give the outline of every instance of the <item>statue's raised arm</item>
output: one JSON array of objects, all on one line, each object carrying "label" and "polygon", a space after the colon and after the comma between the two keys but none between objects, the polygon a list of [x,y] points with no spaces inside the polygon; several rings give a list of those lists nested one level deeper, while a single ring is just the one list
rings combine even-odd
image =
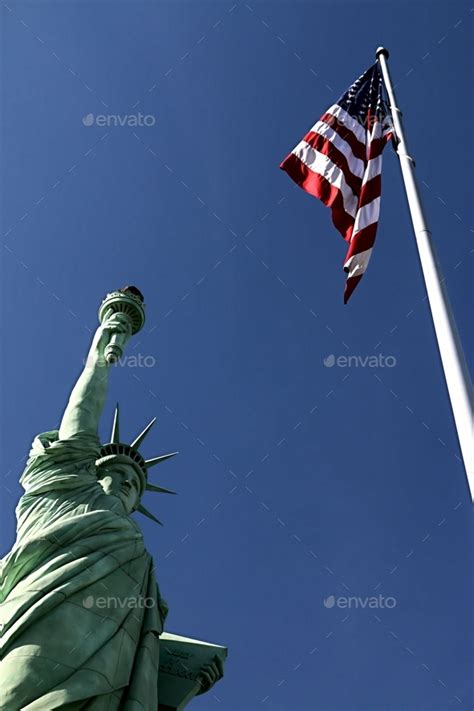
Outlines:
[{"label": "statue's raised arm", "polygon": [[79,432],[86,432],[98,434],[98,425],[104,406],[106,398],[110,366],[105,357],[105,350],[114,334],[122,334],[124,341],[131,337],[131,327],[129,319],[125,314],[114,313],[103,321],[95,332],[86,361],[85,366],[78,380],[71,393],[68,404],[62,418],[59,431],[59,439],[65,439]]}]

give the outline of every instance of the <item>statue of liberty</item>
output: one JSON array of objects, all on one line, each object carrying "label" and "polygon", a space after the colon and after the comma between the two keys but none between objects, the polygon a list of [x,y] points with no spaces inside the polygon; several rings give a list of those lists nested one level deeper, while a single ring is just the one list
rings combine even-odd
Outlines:
[{"label": "statue of liberty", "polygon": [[[168,609],[156,581],[153,560],[145,548],[142,533],[130,514],[136,510],[160,522],[140,503],[144,492],[175,493],[148,482],[148,470],[174,455],[168,453],[146,461],[138,450],[153,421],[129,444],[121,442],[118,405],[115,413],[110,443],[101,445],[97,427],[105,403],[110,367],[128,340],[143,324],[143,298],[137,287],[128,287],[108,295],[102,306],[101,323],[93,338],[86,364],[71,394],[58,429],[36,435],[20,480],[24,490],[16,509],[17,531],[14,547],[1,562],[0,577],[0,708],[4,711],[48,711],[52,709],[99,711],[156,711],[159,707],[160,639]],[[199,693],[206,691],[223,675],[222,660],[217,656],[201,668]],[[117,600],[120,604],[94,605],[98,599]]]}]

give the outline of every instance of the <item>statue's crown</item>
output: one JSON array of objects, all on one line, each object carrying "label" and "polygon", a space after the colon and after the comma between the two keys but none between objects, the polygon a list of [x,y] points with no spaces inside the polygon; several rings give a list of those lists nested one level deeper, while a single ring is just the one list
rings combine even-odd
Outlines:
[{"label": "statue's crown", "polygon": [[[139,453],[138,448],[157,419],[153,418],[140,434],[129,444],[120,442],[119,413],[119,406],[117,402],[115,410],[111,436],[111,441],[102,445],[100,449],[100,457],[94,462],[97,467],[104,466],[114,463],[125,463],[133,466],[139,476],[141,485],[140,498],[144,491],[152,491],[158,493],[164,493],[175,494],[175,492],[148,482],[148,469],[164,461],[177,454],[176,452],[161,455],[147,460]],[[139,502],[136,510],[162,525],[160,521]]]}]

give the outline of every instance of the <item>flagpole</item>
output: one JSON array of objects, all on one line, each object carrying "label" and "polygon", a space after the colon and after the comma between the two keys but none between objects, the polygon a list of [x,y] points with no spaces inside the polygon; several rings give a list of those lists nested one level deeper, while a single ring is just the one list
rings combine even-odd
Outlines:
[{"label": "flagpole", "polygon": [[473,446],[472,429],[472,384],[463,351],[441,270],[426,221],[414,172],[414,161],[408,151],[402,124],[401,112],[398,107],[387,63],[389,53],[387,49],[379,47],[376,53],[389,99],[396,136],[398,143],[396,149],[399,159],[420,260],[437,340],[464,465],[472,497],[474,498]]}]

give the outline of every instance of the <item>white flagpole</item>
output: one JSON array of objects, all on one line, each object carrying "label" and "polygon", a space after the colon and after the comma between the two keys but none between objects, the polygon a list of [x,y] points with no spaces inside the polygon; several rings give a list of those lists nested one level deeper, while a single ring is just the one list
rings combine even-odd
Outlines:
[{"label": "white flagpole", "polygon": [[398,154],[420,260],[437,340],[463,460],[472,497],[474,498],[474,488],[472,420],[472,384],[442,274],[431,238],[431,233],[427,225],[423,210],[414,172],[414,161],[408,152],[403,130],[400,110],[397,105],[388,67],[387,61],[389,54],[387,49],[379,47],[376,53],[389,98],[391,111],[398,144],[396,150]]}]

